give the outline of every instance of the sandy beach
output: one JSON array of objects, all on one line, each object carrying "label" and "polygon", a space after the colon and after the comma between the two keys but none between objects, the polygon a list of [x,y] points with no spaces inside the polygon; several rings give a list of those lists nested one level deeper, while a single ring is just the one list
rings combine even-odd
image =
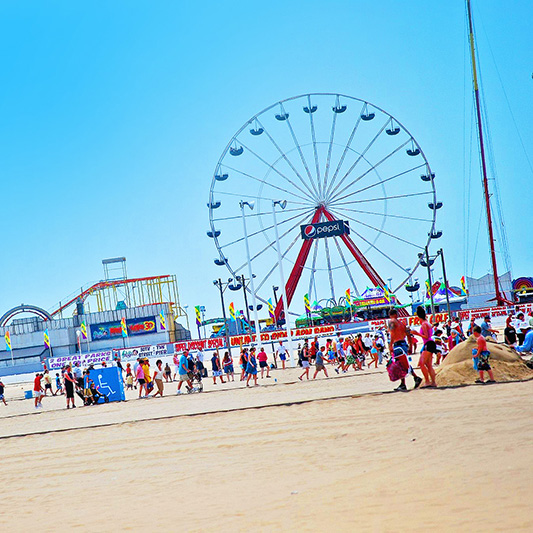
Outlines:
[{"label": "sandy beach", "polygon": [[[336,531],[459,530],[532,530],[533,520],[527,504],[532,486],[533,453],[533,381],[394,393],[383,369],[375,371],[302,383],[295,380],[298,370],[276,371],[271,385],[245,389],[237,382],[224,389],[206,379],[206,393],[178,397],[174,394],[162,399],[131,400],[124,403],[64,410],[64,397],[45,398],[43,411],[30,411],[32,401],[12,400],[7,407],[0,406],[0,434],[3,452],[0,527],[5,531],[25,531],[36,526],[44,532],[66,527],[84,531],[138,530],[156,527],[168,531],[275,531],[321,531],[328,527]],[[166,391],[174,392],[174,383]]]}]

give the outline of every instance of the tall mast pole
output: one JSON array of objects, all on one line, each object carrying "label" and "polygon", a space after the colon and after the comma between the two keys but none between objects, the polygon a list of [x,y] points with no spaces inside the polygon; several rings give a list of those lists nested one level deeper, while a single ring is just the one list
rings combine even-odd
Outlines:
[{"label": "tall mast pole", "polygon": [[474,38],[471,7],[471,1],[467,0],[467,6],[469,25],[469,35],[474,92],[475,97],[477,120],[479,142],[482,167],[483,185],[489,237],[492,267],[495,291],[495,299],[498,306],[504,305],[505,301],[500,291],[495,249],[491,210],[485,154],[482,125],[479,92],[476,67]]}]

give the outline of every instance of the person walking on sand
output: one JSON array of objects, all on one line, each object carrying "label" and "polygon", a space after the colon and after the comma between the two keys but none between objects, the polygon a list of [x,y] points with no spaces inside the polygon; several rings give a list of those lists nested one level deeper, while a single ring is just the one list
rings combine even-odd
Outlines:
[{"label": "person walking on sand", "polygon": [[323,346],[317,351],[316,355],[315,364],[315,371],[312,379],[316,379],[317,376],[320,371],[323,371],[326,377],[329,377],[327,371],[325,367],[325,353],[324,355],[325,347]]},{"label": "person walking on sand", "polygon": [[341,337],[339,335],[337,342],[337,360],[338,366],[334,369],[338,375],[341,369],[344,374],[346,371],[346,353],[344,347],[344,343]]},{"label": "person walking on sand", "polygon": [[156,360],[156,365],[153,376],[153,380],[157,388],[157,390],[153,396],[154,398],[158,396],[163,397],[164,384],[163,383],[164,372],[162,366],[162,360]]},{"label": "person walking on sand", "polygon": [[244,347],[241,351],[239,362],[240,368],[241,368],[241,372],[240,381],[244,381],[244,380],[246,376],[246,371],[248,360],[248,349]]},{"label": "person walking on sand", "polygon": [[77,383],[72,372],[72,368],[70,364],[68,364],[65,369],[64,376],[64,381],[66,396],[67,409],[69,409],[71,405],[75,409],[74,395],[75,387]]},{"label": "person walking on sand", "polygon": [[282,364],[282,369],[285,369],[285,366],[287,351],[284,345],[282,340],[279,340],[279,345],[276,352],[280,359]]},{"label": "person walking on sand", "polygon": [[56,373],[56,379],[55,377],[56,383],[56,391],[52,394],[54,394],[54,396],[58,394],[62,395],[63,393],[63,388],[61,379],[59,373]]},{"label": "person walking on sand", "polygon": [[302,382],[304,375],[309,381],[309,372],[310,368],[309,357],[310,357],[309,353],[309,349],[307,341],[305,341],[301,351],[301,363],[303,372],[298,379]]},{"label": "person walking on sand", "polygon": [[173,377],[173,381],[177,380],[176,379],[176,375],[180,376],[179,375],[180,361],[180,357],[178,353],[176,351],[173,356],[173,362],[175,371]]},{"label": "person walking on sand", "polygon": [[420,354],[419,365],[425,380],[423,387],[436,387],[435,374],[432,364],[433,354],[437,355],[437,347],[435,342],[433,339],[433,328],[427,319],[426,312],[422,306],[418,306],[416,313],[421,322],[421,327],[419,332],[413,331],[413,333],[421,338],[423,342],[423,346]]},{"label": "person walking on sand", "polygon": [[234,379],[234,374],[233,359],[227,350],[224,354],[223,361],[222,363],[223,365],[224,372],[226,375],[229,383],[231,377],[231,380],[233,383]]},{"label": "person walking on sand", "polygon": [[172,380],[172,371],[170,367],[168,362],[167,362],[164,369],[164,377],[166,382],[171,382]]},{"label": "person walking on sand", "polygon": [[472,351],[474,363],[474,367],[479,371],[479,379],[475,382],[481,384],[485,383],[484,378],[484,371],[488,372],[490,379],[486,382],[491,383],[495,382],[493,373],[489,362],[490,352],[487,348],[487,343],[485,338],[482,334],[481,327],[475,326],[473,329],[473,334],[476,340],[477,348],[473,349]]},{"label": "person walking on sand", "polygon": [[178,372],[179,380],[177,390],[177,394],[186,394],[181,391],[181,386],[185,381],[189,389],[192,388],[192,383],[189,376],[188,360],[187,355],[187,351],[184,351],[181,355],[179,359],[179,363]]},{"label": "person walking on sand", "polygon": [[355,353],[355,348],[354,348],[352,340],[349,340],[351,341],[347,344],[346,351],[347,354],[346,359],[345,369],[344,372],[348,371],[350,367],[352,367],[354,371],[358,371]]},{"label": "person walking on sand", "polygon": [[213,382],[216,386],[216,379],[217,377],[221,380],[219,381],[224,384],[225,382],[223,378],[223,373],[222,371],[220,359],[218,351],[215,351],[211,359],[212,367],[212,372]]},{"label": "person walking on sand", "polygon": [[5,387],[3,383],[0,378],[0,400],[3,401],[4,405],[7,405],[4,394],[5,392]]},{"label": "person walking on sand", "polygon": [[[393,308],[389,312],[389,317],[390,319],[387,325],[390,337],[390,343],[389,350],[391,358],[388,363],[392,363],[395,359],[399,360],[399,364],[404,364],[402,365],[406,370],[406,374],[409,373],[413,376],[415,383],[414,389],[418,388],[422,382],[421,378],[415,374],[414,370],[409,363],[408,357],[409,347],[406,340],[407,330],[406,325],[398,319],[398,313],[397,309]],[[399,379],[401,380],[400,385],[396,390],[403,391],[407,390],[405,382],[405,375]]]},{"label": "person walking on sand", "polygon": [[52,395],[53,395],[52,386],[52,379],[50,375],[49,374],[48,370],[45,370],[43,375],[44,389],[44,395],[47,396],[47,391],[49,390],[51,394]]},{"label": "person walking on sand", "polygon": [[377,345],[375,337],[372,341],[372,346],[370,349],[370,354],[371,360],[368,366],[369,370],[371,366],[373,364],[375,364],[376,369],[378,368],[379,354]]},{"label": "person walking on sand", "polygon": [[43,375],[41,373],[37,373],[35,379],[34,378],[33,396],[35,400],[35,407],[36,409],[42,407],[42,397],[44,397],[44,392],[41,384],[41,380]]},{"label": "person walking on sand", "polygon": [[259,365],[261,369],[261,380],[262,378],[263,380],[265,368],[267,373],[266,377],[270,379],[270,370],[268,364],[268,357],[264,349],[264,347],[261,347],[259,351],[257,357],[258,362],[259,360]]},{"label": "person walking on sand", "polygon": [[139,388],[139,393],[138,398],[141,398],[143,390],[144,390],[146,394],[146,383],[144,369],[142,365],[142,361],[140,359],[139,361],[135,371],[136,373],[136,378]]},{"label": "person walking on sand", "polygon": [[249,352],[248,361],[246,369],[247,379],[246,385],[249,386],[250,379],[253,377],[255,386],[259,385],[258,384],[257,379],[257,365],[255,353],[255,348],[252,347]]}]

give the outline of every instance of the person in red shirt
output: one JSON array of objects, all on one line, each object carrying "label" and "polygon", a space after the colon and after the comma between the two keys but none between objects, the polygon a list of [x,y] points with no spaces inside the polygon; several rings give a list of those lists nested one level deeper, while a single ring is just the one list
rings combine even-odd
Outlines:
[{"label": "person in red shirt", "polygon": [[395,381],[400,380],[400,385],[394,390],[401,391],[406,391],[407,389],[405,381],[405,377],[410,373],[415,381],[414,389],[418,388],[422,382],[422,379],[416,375],[409,361],[408,355],[409,347],[406,340],[407,332],[407,327],[402,321],[398,320],[398,309],[392,308],[389,312],[390,319],[387,325],[390,337],[390,344],[389,349],[391,357],[387,365],[387,370],[391,381]]},{"label": "person in red shirt", "polygon": [[34,381],[33,394],[35,401],[35,409],[43,407],[41,402],[44,395],[44,393],[43,389],[41,385],[42,374],[38,373],[37,373],[35,378]]},{"label": "person in red shirt", "polygon": [[257,355],[257,360],[259,361],[259,365],[261,369],[261,378],[263,379],[264,370],[266,369],[267,374],[266,378],[270,378],[270,369],[268,365],[268,357],[263,347],[261,347],[261,348]]},{"label": "person in red shirt", "polygon": [[487,348],[487,343],[485,338],[481,333],[481,328],[476,325],[473,329],[473,334],[476,340],[477,348],[472,350],[474,364],[474,368],[478,370],[480,378],[475,383],[485,383],[484,378],[484,371],[488,372],[490,378],[487,383],[495,383],[493,372],[489,363],[490,352]]}]

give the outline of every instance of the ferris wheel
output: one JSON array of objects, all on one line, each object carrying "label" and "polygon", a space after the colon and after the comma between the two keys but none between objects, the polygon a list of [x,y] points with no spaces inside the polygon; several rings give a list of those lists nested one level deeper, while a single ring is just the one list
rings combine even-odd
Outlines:
[{"label": "ferris wheel", "polygon": [[[338,303],[348,288],[358,296],[369,286],[386,286],[395,293],[409,282],[431,240],[439,238],[443,233],[436,230],[436,214],[443,204],[437,200],[434,175],[420,145],[411,134],[394,116],[366,101],[342,94],[316,93],[297,96],[273,104],[249,119],[229,141],[216,165],[210,188],[208,202],[210,229],[206,234],[213,240],[217,250],[216,265],[228,268],[234,279],[248,267],[245,248],[241,202],[247,202],[246,222],[250,256],[257,298],[264,302],[272,296],[272,286],[279,284],[276,230],[278,234],[284,271],[289,272],[286,285],[287,301],[292,312],[301,313],[304,294],[317,301],[326,298]],[[322,238],[315,232],[320,222],[338,223],[345,231]],[[282,314],[282,303],[279,299],[276,306],[276,319]]]}]

